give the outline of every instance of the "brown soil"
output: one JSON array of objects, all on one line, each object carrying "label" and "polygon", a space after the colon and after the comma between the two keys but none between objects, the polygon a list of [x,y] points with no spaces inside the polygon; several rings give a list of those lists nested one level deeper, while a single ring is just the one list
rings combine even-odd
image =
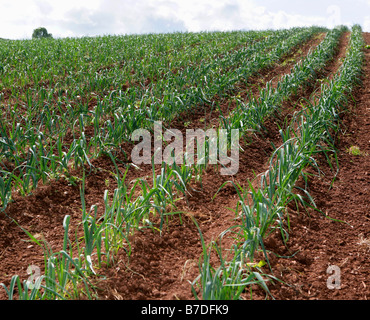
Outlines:
[{"label": "brown soil", "polygon": [[[270,254],[274,275],[286,283],[270,285],[270,289],[275,299],[368,299],[370,285],[368,281],[369,265],[368,255],[370,247],[368,198],[369,178],[369,157],[365,155],[357,157],[349,154],[346,149],[355,144],[365,153],[370,154],[369,145],[370,140],[368,112],[370,54],[367,50],[363,87],[357,90],[354,96],[356,104],[344,118],[345,132],[338,143],[340,170],[332,189],[328,188],[333,175],[323,158],[320,163],[326,175],[320,178],[313,177],[310,183],[310,192],[316,200],[318,208],[333,218],[346,221],[350,225],[332,221],[315,212],[299,212],[291,210],[291,227],[287,248],[276,235],[266,240],[266,246],[274,253],[293,258],[278,258]],[[243,145],[245,151],[241,154],[240,169],[235,177],[221,176],[210,167],[204,175],[202,186],[196,185],[188,204],[183,202],[178,205],[187,212],[180,217],[172,216],[161,235],[149,229],[137,232],[132,239],[133,248],[129,263],[125,251],[119,252],[114,266],[100,269],[99,273],[106,276],[107,280],[100,282],[99,298],[131,300],[142,299],[193,299],[189,282],[194,280],[199,273],[198,260],[202,252],[199,233],[190,217],[197,219],[207,244],[233,223],[234,214],[229,208],[235,208],[239,197],[231,185],[222,189],[216,198],[212,199],[224,181],[232,179],[243,185],[264,169],[272,151],[271,142],[280,143],[276,121],[281,123],[295,105],[293,101],[287,104],[278,119],[267,121],[267,135],[255,135],[252,142],[246,141]],[[29,197],[16,197],[5,213],[38,238],[44,237],[56,251],[60,248],[63,237],[62,221],[65,215],[71,215],[72,226],[76,226],[81,220],[81,204],[79,188],[71,185],[63,179],[39,186]],[[9,286],[11,275],[18,274],[23,280],[28,277],[26,270],[29,264],[43,266],[43,255],[41,249],[28,241],[28,236],[4,214],[0,219],[0,281]],[[108,189],[111,195],[116,185],[114,179],[105,172],[111,168],[110,159],[102,157],[93,161],[96,168],[86,179],[86,197],[87,209],[94,203],[102,210],[104,189]],[[328,265],[338,265],[341,269],[342,281],[340,290],[330,290],[326,288],[327,270]],[[342,39],[338,54],[324,75],[329,76],[337,69],[336,63],[344,53],[347,42]],[[280,69],[274,68],[264,75],[262,83],[290,70],[292,65],[288,64]],[[182,119],[182,130],[186,121],[192,121],[192,127],[203,122],[204,110]],[[266,295],[256,288],[253,299],[263,299]],[[131,169],[128,174],[128,180],[138,177],[138,173]],[[144,166],[140,176],[150,173],[152,168]],[[4,291],[0,288],[0,299],[6,299]],[[366,41],[370,45],[370,34],[365,34]],[[305,55],[310,47],[306,46],[301,54]],[[210,120],[218,118],[218,114],[213,114]],[[225,103],[223,110],[228,111]],[[71,232],[72,240],[75,233]],[[175,122],[181,127],[181,122]]]}]

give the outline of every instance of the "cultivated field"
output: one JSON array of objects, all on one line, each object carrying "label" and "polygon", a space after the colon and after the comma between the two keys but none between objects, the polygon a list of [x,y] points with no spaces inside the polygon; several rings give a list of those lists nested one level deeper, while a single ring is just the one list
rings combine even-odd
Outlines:
[{"label": "cultivated field", "polygon": [[[103,300],[170,299],[247,299],[367,299],[370,295],[370,214],[369,205],[370,171],[369,158],[370,36],[357,25],[350,28],[341,26],[331,29],[316,27],[271,31],[184,33],[13,41],[0,39],[0,281],[0,299],[54,300],[97,299]],[[229,175],[221,174],[228,164],[218,159],[214,162],[210,151],[214,140],[207,139],[194,150],[197,162],[189,163],[185,145],[175,163],[154,162],[157,139],[167,151],[177,136],[155,135],[155,126],[159,123],[185,137],[189,130],[214,129],[216,142],[221,140],[221,132],[239,132],[237,171]],[[151,140],[149,163],[141,164],[134,161],[132,155],[139,143],[131,137],[139,129],[145,129]],[[229,136],[225,149],[216,144],[219,156],[227,154],[230,161],[235,160],[230,153],[236,144]]]}]

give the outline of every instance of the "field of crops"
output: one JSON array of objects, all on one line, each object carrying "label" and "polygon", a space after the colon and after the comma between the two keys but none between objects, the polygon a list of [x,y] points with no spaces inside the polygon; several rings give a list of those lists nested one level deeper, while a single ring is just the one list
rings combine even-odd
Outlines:
[{"label": "field of crops", "polygon": [[[157,34],[33,40],[0,40],[0,299],[51,300],[98,299],[102,300],[185,299],[367,299],[370,295],[368,274],[370,270],[369,161],[369,96],[370,36],[357,25],[350,28],[341,26],[331,29],[315,27],[280,30]],[[174,138],[197,129],[214,129],[216,135],[196,145],[197,162],[188,161],[189,152],[179,152],[176,162],[154,161],[157,141],[168,151]],[[133,161],[133,153],[139,143],[132,138],[140,130],[148,132],[151,140],[149,161],[142,164]],[[159,123],[175,132],[172,136],[156,135],[156,127]],[[226,136],[226,145],[217,144],[225,133],[238,132],[238,141]],[[231,174],[221,174],[235,159],[237,170]],[[341,271],[341,278],[330,278],[330,265]],[[216,146],[220,159],[213,158],[211,146]]]}]

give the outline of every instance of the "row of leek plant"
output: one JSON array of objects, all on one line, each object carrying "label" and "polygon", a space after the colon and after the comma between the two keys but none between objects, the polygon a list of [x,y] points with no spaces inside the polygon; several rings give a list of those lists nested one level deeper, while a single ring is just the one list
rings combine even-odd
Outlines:
[{"label": "row of leek plant", "polygon": [[[194,177],[202,177],[198,170],[202,168],[195,166],[179,166],[175,164],[170,168],[164,165],[158,176],[153,169],[153,180],[151,186],[144,180],[137,181],[137,185],[141,187],[141,196],[134,201],[133,197],[135,186],[128,194],[126,185],[121,182],[115,191],[111,205],[105,192],[105,214],[99,220],[96,215],[97,210],[94,205],[88,214],[84,204],[83,189],[81,195],[83,206],[82,224],[84,233],[83,240],[83,245],[76,241],[78,250],[77,258],[73,259],[73,251],[67,252],[67,246],[71,246],[68,236],[69,217],[67,215],[64,222],[65,236],[63,250],[54,254],[46,242],[42,244],[26,231],[33,241],[45,248],[45,275],[40,278],[37,283],[33,285],[31,293],[29,293],[29,283],[23,281],[23,288],[18,276],[13,276],[9,289],[4,286],[10,299],[13,299],[13,292],[16,284],[18,288],[19,299],[54,299],[77,298],[83,291],[89,298],[93,297],[89,290],[94,288],[88,280],[89,275],[96,274],[92,263],[96,260],[99,268],[102,263],[102,255],[106,257],[104,261],[107,265],[114,262],[114,257],[118,250],[123,247],[129,252],[129,245],[128,236],[131,230],[137,228],[143,223],[153,228],[149,215],[158,213],[160,217],[160,231],[163,226],[164,219],[177,212],[169,212],[169,208],[176,208],[174,196],[179,191],[186,197],[187,185]],[[78,159],[82,156],[86,156],[82,143],[76,143]],[[31,173],[25,173],[34,181],[38,181]],[[47,159],[41,147],[42,154],[41,161]],[[36,161],[35,150],[36,146],[34,144],[33,161]],[[67,159],[62,162],[65,167],[69,161]],[[81,292],[80,283],[84,283],[84,288]],[[41,134],[39,141],[43,138]],[[96,259],[91,258],[95,255]]]},{"label": "row of leek plant", "polygon": [[[178,57],[170,62],[166,59],[156,59],[157,65],[153,66],[149,63],[140,62],[140,66],[145,70],[161,70],[159,83],[153,84],[149,90],[151,95],[163,97],[163,92],[183,90],[184,85],[189,86],[199,85],[204,80],[205,74],[208,82],[212,82],[212,77],[207,76],[208,71],[213,70],[222,72],[227,69],[234,68],[239,64],[243,64],[245,58],[252,53],[270,50],[276,45],[283,41],[286,37],[291,36],[301,30],[297,29],[277,31],[271,36],[267,36],[267,39],[253,43],[259,33],[250,35],[244,38],[247,44],[252,44],[250,47],[240,49],[227,52],[228,41],[219,47],[201,48],[202,59],[197,61],[193,61],[195,55],[191,51],[190,53],[184,52],[178,53]],[[45,93],[45,88],[41,88],[35,103],[31,93],[27,91],[24,93],[28,109],[27,117],[30,122],[33,115],[36,118],[31,120],[38,125],[39,109],[43,107],[45,98],[50,104],[50,98],[54,95],[53,90]],[[136,109],[142,96],[148,94],[148,89],[135,87],[129,88],[128,92],[122,92],[123,94],[117,102],[121,105],[133,105]],[[120,75],[121,70],[112,69],[113,75],[102,75],[108,87],[119,88],[128,75]],[[78,90],[70,90],[64,93],[72,96],[66,98],[66,102],[79,99],[75,96],[85,96],[94,88],[85,89],[80,86],[78,80],[73,84]],[[115,92],[120,90],[115,90],[108,96],[108,100],[103,100],[102,104],[109,104],[109,100],[116,97]],[[186,68],[175,74],[172,73],[172,69],[176,69],[185,64]],[[223,53],[223,59],[214,58],[218,54]],[[147,100],[145,96],[142,107],[146,107]],[[23,123],[20,117],[20,121],[12,120],[18,123]],[[279,53],[275,47],[274,55]],[[267,57],[265,60],[269,61],[271,57]],[[71,124],[74,119],[68,119]],[[85,109],[80,105],[81,110]],[[133,96],[129,97],[132,92]],[[112,80],[116,82],[108,82]]]},{"label": "row of leek plant", "polygon": [[[74,82],[70,84],[63,81],[65,89],[58,88],[58,86],[44,87],[30,87],[23,91],[14,86],[14,94],[3,104],[9,103],[8,108],[1,108],[1,114],[2,124],[12,137],[16,125],[24,128],[35,127],[46,136],[52,135],[56,132],[64,132],[70,128],[69,124],[73,123],[82,114],[88,113],[88,98],[96,97],[97,93],[89,97],[91,91],[99,88],[92,88],[85,84],[95,77],[93,72],[86,72],[87,80],[83,78],[80,82],[74,74]],[[209,47],[195,48],[203,54],[197,54],[190,45],[190,50],[175,50],[180,43],[173,43],[173,48],[177,53],[176,58],[170,58],[166,56],[158,57],[150,50],[147,51],[147,59],[155,55],[157,66],[148,61],[142,61],[143,57],[139,58],[133,52],[125,61],[125,69],[113,68],[109,70],[114,74],[100,75],[107,84],[107,88],[113,87],[119,89],[126,80],[134,80],[129,77],[130,70],[141,68],[137,73],[145,78],[145,72],[151,72],[151,70],[159,70],[169,72],[174,68],[179,68],[181,64],[186,63],[191,65],[199,63],[199,56],[203,60],[208,60],[242,43],[250,44],[267,33],[261,32],[238,33],[237,37],[230,36],[230,40],[221,42],[220,35],[213,36],[213,41],[209,43]],[[139,98],[143,91],[134,89],[135,100]],[[81,68],[79,61],[73,61],[72,67]],[[171,44],[170,40],[177,37],[173,35],[168,40],[167,46]],[[141,38],[139,38],[136,45],[140,49]],[[97,92],[103,95],[104,88]],[[192,43],[190,34],[188,41]],[[85,96],[86,100],[80,98]],[[4,78],[9,74],[5,73]],[[117,82],[110,82],[112,80]]]},{"label": "row of leek plant", "polygon": [[[64,39],[54,41],[17,42],[7,46],[0,59],[4,65],[12,65],[12,67],[3,67],[2,76],[2,81],[8,80],[3,86],[11,89],[12,93],[11,97],[22,102],[26,93],[37,97],[38,91],[46,88],[51,94],[64,90],[71,100],[75,99],[76,95],[87,96],[94,91],[103,92],[112,87],[119,88],[126,82],[138,82],[144,79],[158,77],[172,69],[178,69],[185,65],[198,64],[201,60],[213,58],[243,44],[248,45],[271,33],[271,31],[261,32],[251,31],[247,32],[227,33],[230,39],[225,39],[224,33],[196,34],[185,35],[175,34],[162,38],[159,34],[157,37],[153,36],[130,37],[84,38],[76,40]],[[12,74],[12,68],[16,68],[17,79],[22,78],[19,73],[39,73],[40,82],[33,80],[29,86],[23,87],[16,86]],[[23,55],[18,52],[26,52],[30,59],[37,58],[38,64],[30,64],[24,61]],[[169,55],[166,49],[159,50],[156,46],[159,42],[166,48],[172,48]],[[196,46],[190,45],[194,42],[194,36],[200,43]],[[109,65],[105,62],[108,58],[115,63]],[[84,58],[86,54],[91,56],[86,63]],[[51,76],[43,73],[45,68]],[[74,93],[73,87],[78,88],[78,92]],[[92,52],[91,48],[97,48]],[[57,76],[60,72],[62,76]]]},{"label": "row of leek plant", "polygon": [[[27,194],[31,188],[36,186],[41,177],[44,182],[46,177],[55,176],[56,168],[68,169],[68,164],[74,159],[75,165],[79,163],[90,163],[87,156],[86,137],[84,133],[84,120],[89,110],[82,104],[77,108],[69,104],[64,108],[61,101],[56,109],[51,108],[51,101],[55,93],[42,88],[37,93],[37,101],[33,100],[32,94],[27,90],[25,94],[26,102],[26,110],[17,104],[8,113],[2,107],[1,111],[1,146],[2,156],[0,160],[3,164],[0,183],[2,207],[5,208],[10,198],[11,180],[15,181],[14,188],[20,190],[22,194]],[[72,122],[73,141],[67,150],[64,144],[63,139],[64,134],[70,127]],[[260,33],[256,32],[238,34],[244,43],[253,42]],[[77,124],[81,129],[77,139],[74,128]],[[210,54],[217,54],[223,49],[218,47],[217,51],[208,50]],[[12,171],[7,169],[9,163],[16,168]],[[73,97],[81,93],[72,90]],[[211,34],[211,38],[219,38],[220,34],[215,35]],[[223,43],[224,47],[231,43],[236,44],[231,41]],[[44,104],[45,99],[50,103]],[[96,122],[96,113],[94,119]],[[235,37],[234,41],[239,38]]]},{"label": "row of leek plant", "polygon": [[[54,267],[60,263],[55,260],[57,255],[46,250],[45,281],[46,285],[39,285],[44,290],[42,294],[34,289],[29,297],[26,281],[22,291],[19,278],[15,276],[11,282],[11,288],[7,289],[10,299],[16,282],[19,288],[20,298],[25,299],[42,298],[40,299],[75,297],[79,294],[78,286],[81,281],[85,284],[85,292],[90,296],[87,276],[91,272],[95,274],[92,257],[95,253],[100,268],[102,261],[102,255],[106,255],[105,264],[111,263],[118,249],[129,245],[128,236],[132,228],[137,228],[143,221],[152,226],[148,215],[159,213],[161,220],[159,230],[163,227],[163,220],[175,212],[169,212],[169,207],[175,207],[176,199],[172,198],[178,190],[186,196],[186,187],[189,181],[195,176],[202,176],[196,172],[197,167],[178,166],[174,164],[172,168],[164,166],[158,176],[153,169],[153,182],[150,187],[145,180],[140,180],[141,196],[132,202],[133,188],[128,195],[126,185],[121,182],[119,187],[114,194],[112,204],[108,202],[107,191],[105,195],[105,214],[102,218],[97,219],[95,206],[87,213],[84,203],[82,190],[81,195],[83,206],[83,213],[82,222],[84,233],[83,239],[85,247],[78,245],[78,259],[72,259],[72,252],[67,253],[65,248],[59,254],[61,258],[62,270]],[[69,267],[73,267],[77,271],[77,281],[75,271],[69,271]],[[72,294],[65,288],[70,287],[74,289]],[[68,217],[66,217],[65,223],[66,233],[68,222]],[[65,247],[68,242],[65,238]],[[83,147],[80,151],[84,154]],[[64,264],[68,261],[68,267]],[[36,241],[29,233],[32,239]]]},{"label": "row of leek plant", "polygon": [[[110,196],[107,189],[104,193],[104,212],[99,218],[97,205],[93,205],[89,210],[86,206],[84,189],[85,179],[85,170],[81,182],[82,221],[76,228],[76,239],[72,242],[68,237],[70,217],[66,216],[64,220],[65,237],[63,243],[63,249],[55,253],[47,242],[35,239],[31,233],[22,228],[31,240],[43,248],[44,252],[44,274],[38,279],[21,281],[19,276],[13,276],[9,287],[2,285],[5,289],[9,299],[22,299],[26,300],[47,299],[77,299],[83,296],[90,299],[97,298],[97,283],[102,280],[99,274],[100,267],[113,265],[119,252],[123,250],[125,255],[130,259],[131,249],[130,237],[138,230],[148,228],[161,233],[171,218],[176,214],[182,222],[181,212],[177,208],[177,201],[182,200],[187,201],[191,193],[191,182],[201,181],[202,173],[210,159],[199,159],[196,165],[190,163],[187,158],[189,154],[184,154],[182,164],[163,162],[159,171],[154,164],[154,158],[152,158],[152,177],[137,178],[133,181],[126,181],[127,170],[123,175],[118,167],[112,154],[108,154],[114,163],[117,187]],[[209,157],[209,141],[206,141],[206,148],[201,156]],[[14,295],[16,285],[18,294]],[[92,282],[91,278],[98,279]]]},{"label": "row of leek plant", "polygon": [[[200,265],[201,274],[193,283],[194,294],[198,297],[195,288],[200,288],[203,299],[240,299],[248,285],[258,283],[269,293],[266,283],[271,280],[280,281],[270,274],[261,275],[261,268],[266,262],[258,262],[253,260],[257,251],[262,251],[269,266],[268,256],[262,240],[276,230],[280,232],[285,243],[288,239],[290,224],[287,206],[290,202],[300,203],[318,210],[312,198],[306,188],[300,188],[296,184],[300,177],[307,183],[308,175],[304,170],[309,166],[313,166],[320,173],[320,169],[315,160],[315,154],[323,152],[327,155],[335,152],[334,138],[330,134],[336,134],[340,126],[339,113],[344,111],[353,87],[358,85],[361,77],[363,62],[363,50],[364,42],[360,25],[355,25],[352,29],[350,44],[344,61],[333,79],[327,84],[321,84],[321,96],[317,102],[311,103],[304,109],[294,114],[293,118],[286,130],[281,130],[283,144],[275,150],[270,160],[270,168],[260,178],[260,187],[255,189],[250,181],[248,189],[243,189],[240,185],[235,185],[240,199],[239,204],[235,212],[240,223],[228,229],[220,235],[220,239],[230,233],[238,240],[238,244],[233,247],[230,261],[225,261],[219,245],[214,241],[208,250],[205,245]],[[210,252],[212,248],[216,248],[222,263],[217,269],[212,267],[209,261]]]},{"label": "row of leek plant", "polygon": [[214,104],[211,99],[227,94],[236,89],[237,84],[247,80],[258,71],[271,66],[298,45],[305,41],[321,30],[320,28],[307,28],[302,30],[301,29],[285,30],[279,34],[275,34],[262,41],[257,42],[252,45],[230,53],[218,59],[187,68],[186,72],[162,78],[141,97],[131,96],[126,93],[118,92],[102,100],[102,104],[109,106],[115,123],[111,125],[108,121],[100,125],[108,131],[107,139],[119,144],[123,140],[127,139],[130,133],[135,129],[151,127],[153,121],[160,120],[168,122],[184,111],[191,112],[196,106],[204,104]]},{"label": "row of leek plant", "polygon": [[[12,164],[16,168],[11,172],[6,170],[7,165],[4,165],[1,178],[1,191],[2,207],[5,208],[9,200],[10,179],[14,182],[15,188],[26,194],[35,187],[40,179],[44,181],[48,178],[57,176],[57,170],[63,169],[68,176],[68,165],[73,161],[75,165],[89,163],[89,149],[98,150],[98,153],[105,152],[107,148],[117,147],[122,139],[122,135],[126,136],[135,129],[144,125],[149,115],[144,105],[132,107],[133,112],[126,110],[116,114],[114,123],[107,119],[105,125],[101,125],[101,118],[105,117],[107,109],[103,107],[103,103],[99,103],[92,113],[85,109],[75,110],[72,106],[65,110],[61,108],[55,111],[45,105],[42,113],[38,113],[37,119],[30,117],[24,126],[12,119],[12,127],[1,124],[1,146],[6,162]],[[279,46],[279,51],[274,50],[267,58],[280,56],[290,50],[293,45],[309,37],[317,29],[303,29],[305,30],[284,32],[279,36],[269,38],[274,40],[265,40],[271,45],[290,34],[298,32],[298,36],[284,45]],[[63,132],[68,130],[72,123],[73,142],[67,149],[63,142]],[[94,136],[88,141],[84,129],[92,123],[94,128]],[[124,95],[116,99],[120,104],[127,103],[127,97]],[[244,69],[249,68],[253,65],[254,60],[244,65]],[[36,114],[41,106],[30,108]],[[74,128],[78,128],[79,132],[78,137],[75,136]],[[270,60],[261,55],[259,59]],[[152,110],[156,109],[156,104],[152,104]],[[188,104],[200,102],[191,100]],[[173,114],[173,106],[168,114]],[[182,101],[179,97],[173,101]],[[171,105],[167,100],[165,106]],[[252,57],[257,58],[257,52]],[[180,108],[182,104],[175,103]],[[254,50],[257,46],[251,46]],[[152,115],[150,120],[154,120]],[[49,132],[44,129],[48,128]]]},{"label": "row of leek plant", "polygon": [[116,261],[117,255],[123,250],[125,255],[129,260],[131,252],[130,236],[137,230],[144,228],[150,228],[161,233],[167,221],[174,215],[182,214],[176,208],[177,201],[188,196],[188,186],[191,180],[200,176],[201,166],[178,166],[175,162],[171,164],[162,163],[160,172],[156,173],[153,163],[152,181],[149,181],[145,178],[139,178],[132,182],[132,187],[128,187],[131,183],[126,180],[127,170],[122,176],[117,166],[116,176],[117,186],[111,197],[106,189],[104,193],[104,212],[99,218],[97,205],[93,205],[89,210],[86,206],[84,190],[85,176],[83,176],[80,191],[82,206],[82,220],[76,227],[76,237],[74,241],[69,238],[70,228],[70,216],[65,216],[63,224],[65,231],[62,250],[54,253],[48,242],[38,240],[29,232],[20,226],[30,239],[42,248],[44,252],[44,265],[42,269],[44,273],[38,278],[22,281],[18,275],[13,276],[8,287],[1,283],[10,300],[18,299],[23,300],[59,300],[87,298],[92,299],[98,299],[97,290],[100,281],[105,279],[98,272],[104,266],[112,266]]},{"label": "row of leek plant", "polygon": [[267,83],[265,88],[260,89],[259,93],[257,98],[252,96],[246,104],[237,98],[237,106],[234,111],[227,117],[222,117],[221,121],[224,128],[228,129],[237,128],[241,130],[258,131],[264,129],[263,123],[268,116],[281,108],[283,102],[293,95],[298,93],[298,90],[303,89],[314,80],[315,80],[319,71],[323,69],[326,64],[334,57],[339,41],[340,37],[347,28],[343,26],[332,29],[314,51],[309,52],[306,58],[295,64],[290,73],[284,75],[277,84],[276,88],[272,88],[271,81]]},{"label": "row of leek plant", "polygon": [[[13,112],[8,122],[12,122],[24,124],[24,121],[32,122],[35,126],[41,126],[40,108],[43,109],[45,105],[50,108],[55,103],[59,107],[64,106],[73,105],[76,110],[80,109],[80,113],[87,109],[86,102],[79,101],[81,97],[88,97],[91,92],[104,98],[104,93],[107,88],[117,88],[114,92],[120,89],[125,81],[132,82],[136,80],[131,75],[131,70],[135,70],[134,75],[139,74],[137,81],[141,79],[145,80],[147,76],[145,72],[152,72],[152,70],[159,70],[160,74],[156,75],[161,83],[151,88],[150,91],[156,90],[160,97],[167,83],[171,82],[171,89],[177,87],[178,79],[187,79],[184,84],[189,85],[193,82],[199,82],[199,77],[204,78],[203,73],[191,79],[197,72],[199,63],[208,66],[210,60],[220,60],[214,57],[226,52],[230,49],[230,42],[234,46],[239,46],[241,41],[247,45],[254,43],[260,34],[256,32],[252,32],[235,39],[232,38],[217,46],[210,44],[210,47],[197,48],[200,54],[193,50],[177,52],[177,56],[174,59],[166,56],[160,58],[156,56],[153,62],[144,60],[138,58],[126,61],[125,69],[115,68],[110,68],[108,74],[99,74],[99,78],[104,82],[104,87],[97,87],[88,83],[94,78],[93,73],[87,73],[88,79],[84,79],[80,81],[75,76],[73,82],[69,84],[65,81],[62,82],[66,87],[64,91],[56,86],[47,89],[42,86],[39,88],[30,88],[24,91],[16,90],[21,95],[19,104],[15,104],[14,108],[18,108],[22,111],[22,107],[26,107],[26,112],[20,112],[19,118],[13,118],[18,114]],[[124,92],[125,100],[120,99],[119,104],[135,105],[148,90],[139,86],[133,86],[133,88],[129,88],[129,92]],[[269,41],[261,41],[265,49],[273,46],[290,33],[281,31],[272,37],[268,37]],[[59,112],[62,117],[60,120],[64,123],[68,120],[68,123],[72,123],[74,119],[67,119],[62,116],[64,113],[57,109],[56,114]],[[172,74],[172,70],[181,69],[177,76]],[[114,98],[115,94],[110,93],[108,98]],[[150,57],[154,54],[149,51],[147,54]],[[259,45],[258,47],[252,47],[256,50],[263,46]],[[2,113],[6,120],[6,112]],[[57,100],[53,101],[54,96],[57,96]],[[105,100],[102,102],[105,104],[109,101]],[[131,92],[133,99],[130,99]],[[12,98],[19,98],[13,95]],[[58,117],[56,117],[55,121],[58,121]],[[167,81],[163,80],[170,77]],[[227,61],[229,58],[221,61]],[[280,34],[280,37],[275,36]]]},{"label": "row of leek plant", "polygon": [[[211,101],[216,95],[220,95],[228,90],[235,89],[238,82],[245,80],[260,70],[273,65],[280,58],[294,47],[311,37],[321,29],[313,28],[301,30],[293,34],[283,42],[281,37],[288,37],[285,33],[279,37],[274,36],[243,49],[242,52],[232,53],[234,55],[238,55],[239,63],[229,55],[212,63],[202,64],[194,72],[198,74],[196,78],[199,83],[195,86],[181,90],[181,86],[185,83],[186,79],[181,76],[174,78],[167,84],[157,92],[154,87],[141,97],[140,101],[135,101],[136,97],[129,96],[125,93],[117,91],[98,104],[94,111],[94,132],[95,145],[100,147],[93,149],[98,152],[95,156],[102,152],[114,149],[118,151],[121,143],[126,140],[133,131],[139,128],[152,128],[154,121],[162,120],[168,122],[182,112],[192,112],[193,107],[207,103],[215,104]],[[114,115],[109,119],[101,122],[101,116],[110,113]],[[229,69],[230,60],[235,64],[241,64],[237,69]],[[226,70],[221,76],[216,71]],[[275,47],[271,50],[267,50],[271,46]],[[218,79],[216,84],[213,79]],[[166,83],[170,80],[165,78]],[[213,78],[209,75],[213,73]]]},{"label": "row of leek plant", "polygon": [[259,33],[255,31],[248,32],[234,32],[225,33],[214,32],[159,34],[93,37],[35,40],[1,40],[0,53],[1,71],[4,75],[0,83],[3,88],[22,86],[28,84],[37,85],[38,82],[57,83],[71,73],[79,70],[78,76],[84,77],[123,63],[129,63],[134,60],[148,59],[153,56],[159,57],[167,55],[172,52],[181,51],[189,49],[198,51],[200,47],[210,45],[215,46],[226,37],[240,38]]},{"label": "row of leek plant", "polygon": [[[111,222],[109,230],[115,234],[114,230],[126,230],[128,233],[131,228],[134,231],[141,227],[157,228],[161,233],[165,220],[172,215],[177,214],[181,217],[181,212],[176,211],[176,203],[179,199],[178,194],[182,195],[186,200],[188,192],[188,186],[194,179],[201,179],[202,171],[207,165],[187,165],[186,154],[182,165],[177,165],[175,162],[170,166],[163,163],[159,174],[156,173],[153,164],[153,178],[150,184],[144,179],[137,180],[133,188],[130,192],[130,202],[122,203],[122,193],[119,187],[116,189],[112,200],[112,204],[108,204],[106,199],[106,208],[115,208],[113,220],[104,216],[103,223]],[[254,271],[248,277],[247,284],[263,283],[262,275],[258,272]],[[245,274],[238,269],[235,274],[232,274],[233,281],[242,280]],[[139,188],[139,195],[133,203],[131,197],[135,187]],[[110,244],[105,247],[106,253],[116,247]],[[153,218],[158,215],[160,218],[160,223],[153,223]],[[204,157],[209,156],[209,144],[205,151]],[[127,187],[120,183],[119,186],[124,186],[125,190],[124,194],[128,195]],[[235,261],[235,265],[240,267],[240,261]],[[121,236],[116,237],[122,242],[124,242]],[[202,163],[206,164],[209,159],[205,159]],[[128,236],[125,236],[125,242],[128,242]],[[117,168],[117,178],[120,172]],[[229,269],[233,273],[236,269]],[[214,295],[210,293],[210,299]],[[233,298],[226,295],[225,298]],[[219,280],[216,275],[214,279]],[[105,194],[107,200],[107,190]],[[123,216],[121,212],[126,212]],[[110,154],[113,160],[113,156]]]},{"label": "row of leek plant", "polygon": [[[362,63],[360,51],[362,47],[361,38],[361,30],[356,25],[353,30],[349,52],[338,77],[332,82],[342,86],[341,95],[337,97],[337,93],[330,85],[328,90],[323,89],[323,94],[318,104],[318,115],[308,108],[311,118],[309,122],[306,114],[306,122],[295,131],[294,120],[287,131],[282,133],[284,145],[276,150],[271,159],[271,169],[261,177],[261,189],[255,190],[251,187],[250,193],[239,187],[238,192],[240,199],[241,212],[238,213],[242,223],[227,230],[221,235],[221,239],[229,232],[237,234],[242,242],[239,246],[234,245],[231,251],[232,261],[226,261],[223,257],[221,245],[214,242],[212,244],[221,260],[221,265],[215,270],[210,265],[210,253],[206,250],[204,241],[202,240],[204,251],[200,277],[193,282],[193,291],[197,299],[198,298],[194,285],[201,278],[202,299],[236,299],[240,297],[246,287],[253,284],[259,284],[268,292],[265,278],[279,280],[262,272],[261,267],[265,264],[253,262],[255,253],[260,246],[267,259],[266,251],[263,245],[263,238],[275,228],[274,224],[276,220],[283,237],[286,238],[287,234],[284,227],[284,215],[286,206],[291,200],[304,202],[302,197],[292,192],[296,181],[303,173],[304,168],[310,164],[315,164],[313,157],[314,153],[324,151],[319,141],[329,144],[327,138],[328,126],[335,118],[331,112],[337,104],[344,100],[348,92],[349,84],[354,83],[361,69]],[[187,183],[193,178],[191,167],[173,165],[171,173],[176,172],[176,176],[180,180],[169,179],[172,175],[164,176],[167,167],[162,167],[161,174],[156,176],[153,170],[153,184],[151,190],[142,180],[141,191],[144,198],[151,199],[151,209],[146,214],[155,208],[161,215],[160,230],[163,226],[163,217],[173,213],[168,213],[168,203],[175,208],[174,189],[181,190],[185,196]],[[150,219],[148,215],[146,218],[140,217],[139,221],[145,221],[151,225]],[[248,193],[252,199],[252,205],[247,205]],[[182,175],[178,173],[185,168],[188,170]],[[321,122],[321,124],[313,126],[311,122]],[[177,187],[170,187],[169,180]],[[323,109],[325,102],[330,104]],[[296,138],[296,144],[290,144]],[[295,134],[293,139],[288,135]],[[327,111],[322,113],[322,109]],[[312,130],[314,126],[317,130]]]}]

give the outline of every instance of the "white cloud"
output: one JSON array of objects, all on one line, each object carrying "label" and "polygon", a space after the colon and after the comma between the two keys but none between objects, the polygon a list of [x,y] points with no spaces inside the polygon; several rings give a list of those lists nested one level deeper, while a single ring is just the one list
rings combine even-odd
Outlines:
[{"label": "white cloud", "polygon": [[[364,20],[364,28],[369,29],[369,17],[365,17],[366,10],[358,10],[358,8],[370,6],[370,0],[353,0],[351,7],[348,2],[341,2],[341,7],[318,1],[304,2],[299,6],[292,7],[287,1],[280,1],[279,7],[271,0],[115,0],[0,0],[0,37],[13,38],[30,38],[33,29],[42,26],[46,27],[53,35],[58,37],[106,34],[143,33],[156,32],[187,31],[236,30],[251,29],[288,28],[296,26],[303,26],[316,25],[332,27],[342,22],[343,18],[348,21]],[[356,6],[357,12],[349,14],[349,8]]]},{"label": "white cloud", "polygon": [[260,2],[249,0],[210,1],[188,0],[190,1],[180,1],[179,6],[179,11],[170,13],[182,20],[189,31],[214,30],[256,29],[279,28],[288,28],[296,26],[317,25],[324,25],[326,21],[326,17],[314,16],[307,16],[296,14],[290,14],[282,10],[275,12],[271,12],[266,7],[259,5]]},{"label": "white cloud", "polygon": [[98,9],[100,5],[101,0],[81,0],[77,1],[73,0],[15,0],[0,0],[0,37],[15,39],[30,38],[34,29],[41,26],[47,27],[48,31],[54,34],[54,31],[59,31],[60,35],[63,36],[74,35],[74,34],[63,29],[63,22],[67,19],[70,8],[92,12]]},{"label": "white cloud", "polygon": [[179,11],[171,13],[179,19],[183,20],[186,27],[189,31],[216,30],[256,29],[281,28],[289,28],[294,26],[298,26],[318,24],[322,25],[326,22],[324,18],[317,16],[310,16],[306,17],[301,15],[293,14],[289,14],[282,10],[275,12],[270,12],[266,7],[258,5],[255,1],[249,0],[210,1],[188,0],[190,1],[181,1],[179,5]]}]

